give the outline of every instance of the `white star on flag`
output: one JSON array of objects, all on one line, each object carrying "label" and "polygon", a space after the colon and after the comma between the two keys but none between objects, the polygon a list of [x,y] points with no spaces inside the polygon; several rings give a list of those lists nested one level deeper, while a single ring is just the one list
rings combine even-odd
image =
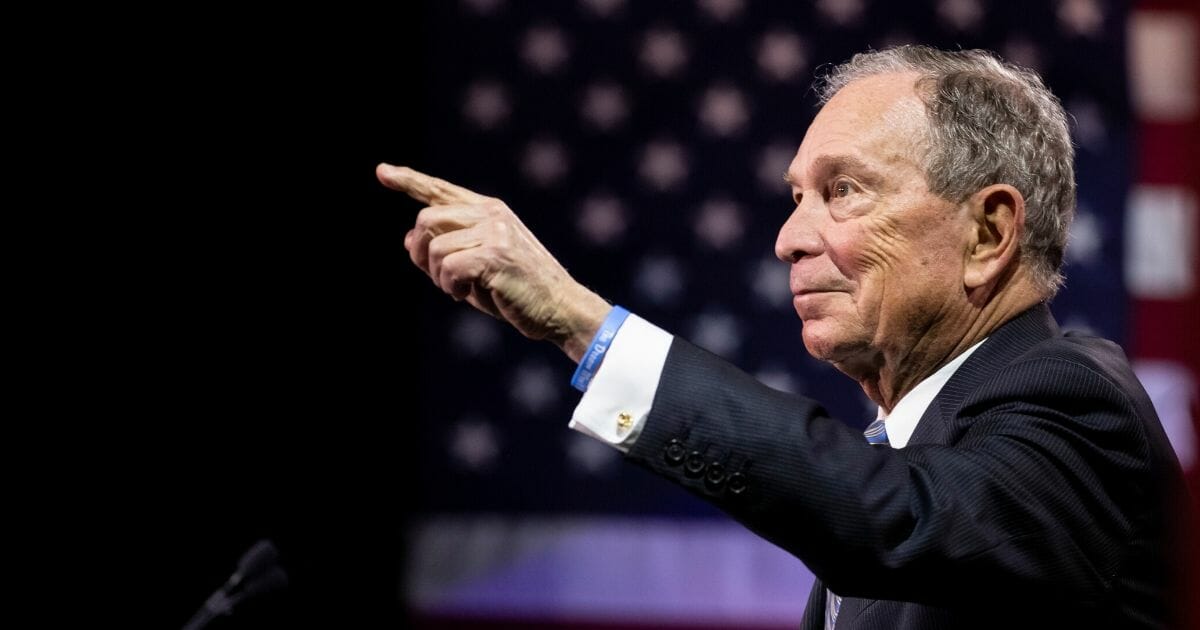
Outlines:
[{"label": "white star on flag", "polygon": [[1072,35],[1095,38],[1099,37],[1102,33],[1104,18],[1103,10],[1097,0],[1060,0],[1057,15],[1061,27],[1067,34]]},{"label": "white star on flag", "polygon": [[758,302],[771,308],[779,309],[791,304],[791,295],[789,287],[789,269],[787,265],[774,257],[764,257],[753,267],[751,285]]},{"label": "white star on flag", "polygon": [[699,117],[702,124],[709,132],[719,136],[728,136],[741,132],[746,125],[749,116],[746,99],[741,91],[731,86],[716,86],[707,90],[701,104]]},{"label": "white star on flag", "polygon": [[546,187],[557,183],[567,174],[569,165],[569,158],[565,149],[561,143],[555,140],[544,139],[530,142],[526,149],[522,162],[522,172],[529,181],[539,187]]},{"label": "white star on flag", "polygon": [[646,301],[653,304],[663,305],[672,303],[679,297],[683,287],[683,273],[679,264],[673,257],[665,256],[649,256],[644,259],[635,273],[634,284],[635,291]]},{"label": "white star on flag", "polygon": [[678,187],[687,175],[688,169],[686,156],[681,146],[677,142],[663,140],[650,143],[645,147],[639,166],[639,175],[652,189],[661,192],[669,191]]},{"label": "white star on flag", "polygon": [[730,358],[740,347],[742,343],[741,327],[736,317],[731,314],[720,311],[713,311],[700,314],[693,318],[690,328],[692,332],[690,338],[693,343],[723,357]]},{"label": "white star on flag", "polygon": [[1072,129],[1074,137],[1080,146],[1092,151],[1102,151],[1106,144],[1107,129],[1104,122],[1102,110],[1093,99],[1077,98],[1071,101],[1068,108],[1074,123]]},{"label": "white star on flag", "polygon": [[532,362],[528,362],[521,365],[515,370],[511,386],[511,396],[513,401],[520,410],[535,416],[543,414],[558,400],[561,388],[561,379],[556,378],[556,372],[544,364]]},{"label": "white star on flag", "polygon": [[645,35],[640,55],[640,60],[644,67],[653,75],[660,78],[670,78],[676,76],[686,64],[688,56],[683,37],[675,30],[652,30]]},{"label": "white star on flag", "polygon": [[459,421],[454,427],[450,442],[449,452],[459,464],[470,471],[481,472],[492,468],[500,452],[498,435],[488,420],[478,415],[470,415]]},{"label": "white star on flag", "polygon": [[717,22],[727,22],[741,14],[744,8],[744,0],[699,0],[699,6],[705,13]]},{"label": "white star on flag", "polygon": [[581,4],[593,14],[599,17],[606,18],[612,16],[625,5],[625,0],[581,0]]},{"label": "white star on flag", "polygon": [[937,7],[937,15],[943,23],[960,32],[976,30],[985,14],[978,0],[939,0]]},{"label": "white star on flag", "polygon": [[589,196],[581,205],[581,210],[576,224],[577,228],[587,241],[595,245],[610,245],[623,236],[627,226],[627,213],[621,201],[615,197],[610,195]]},{"label": "white star on flag", "polygon": [[1070,226],[1068,236],[1068,242],[1065,252],[1065,256],[1069,262],[1085,265],[1091,265],[1097,262],[1102,247],[1103,237],[1101,226],[1095,215],[1081,203],[1075,217]]},{"label": "white star on flag", "polygon": [[591,475],[601,475],[611,471],[620,458],[619,452],[610,446],[594,438],[578,433],[573,432],[565,438],[568,442],[566,450],[568,459],[573,465],[573,470]]},{"label": "white star on flag", "polygon": [[1009,61],[1017,65],[1041,72],[1042,65],[1042,52],[1038,46],[1022,35],[1017,35],[1007,40],[1003,48],[1002,54]]},{"label": "white star on flag", "polygon": [[509,116],[511,109],[507,92],[501,83],[494,81],[476,81],[468,87],[464,101],[463,113],[466,118],[478,127],[486,130],[494,128]]},{"label": "white star on flag", "polygon": [[786,198],[789,188],[784,179],[784,175],[796,154],[797,145],[777,140],[768,145],[760,152],[756,172],[759,185],[764,191],[780,193],[781,203],[789,203]]},{"label": "white star on flag", "polygon": [[624,89],[615,83],[608,82],[591,84],[586,90],[581,107],[581,116],[593,126],[603,131],[611,131],[626,119],[628,112],[628,100]]},{"label": "white star on flag", "polygon": [[695,223],[694,230],[697,236],[701,241],[714,249],[721,250],[727,249],[741,239],[744,229],[741,211],[737,203],[727,198],[717,198],[706,201],[701,208]]},{"label": "white star on flag", "polygon": [[526,34],[522,48],[522,58],[529,67],[545,75],[561,69],[569,58],[568,46],[565,35],[557,28],[549,26],[532,27]]},{"label": "white star on flag", "polygon": [[827,19],[838,26],[845,27],[853,25],[860,20],[864,9],[862,0],[817,0],[816,6],[819,12]]},{"label": "white star on flag", "polygon": [[770,79],[782,82],[794,79],[808,64],[806,48],[799,36],[792,32],[781,30],[775,30],[764,35],[758,44],[757,63],[761,71]]},{"label": "white star on flag", "polygon": [[474,357],[483,357],[495,352],[500,342],[500,334],[498,328],[498,322],[493,318],[475,310],[466,310],[459,314],[450,328],[450,333],[454,347],[464,354]]}]

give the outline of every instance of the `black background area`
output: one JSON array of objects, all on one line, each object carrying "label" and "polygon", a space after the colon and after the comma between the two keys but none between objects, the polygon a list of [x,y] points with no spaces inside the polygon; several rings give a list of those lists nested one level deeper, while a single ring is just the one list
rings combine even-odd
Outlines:
[{"label": "black background area", "polygon": [[106,424],[101,466],[107,474],[82,484],[96,507],[79,509],[80,521],[97,530],[106,559],[99,565],[137,576],[126,615],[146,620],[146,627],[179,627],[234,570],[238,557],[260,537],[276,541],[291,587],[215,622],[211,628],[304,627],[396,628],[408,625],[402,601],[403,532],[417,483],[413,447],[405,434],[422,406],[414,379],[421,365],[418,320],[428,281],[409,261],[401,241],[419,205],[377,183],[373,169],[379,161],[419,165],[424,149],[424,54],[419,7],[400,7],[381,14],[260,16],[253,24],[222,24],[222,41],[190,41],[170,126],[163,129],[146,171],[157,199],[145,216],[130,220],[138,230],[119,239],[123,260],[96,356],[115,357],[90,366],[106,408],[118,410]]}]

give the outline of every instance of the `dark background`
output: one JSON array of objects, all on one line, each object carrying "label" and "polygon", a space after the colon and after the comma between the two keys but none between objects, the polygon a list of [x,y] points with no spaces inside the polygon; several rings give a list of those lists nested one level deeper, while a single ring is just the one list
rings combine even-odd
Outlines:
[{"label": "dark background", "polygon": [[404,527],[416,482],[413,449],[405,435],[406,423],[416,419],[421,401],[411,376],[420,363],[416,316],[427,287],[399,244],[416,205],[378,185],[373,173],[377,161],[419,162],[425,147],[421,10],[417,5],[368,14],[297,12],[253,16],[227,14],[203,19],[217,29],[181,45],[184,59],[170,68],[185,77],[169,86],[174,118],[153,132],[142,182],[153,189],[157,204],[133,220],[140,235],[119,239],[123,265],[114,273],[111,323],[88,370],[118,416],[81,487],[89,505],[72,510],[78,523],[97,532],[101,581],[115,566],[134,577],[135,602],[119,615],[144,618],[146,627],[177,628],[230,576],[242,552],[263,536],[275,541],[291,580],[289,588],[214,623],[211,628],[304,627],[396,628],[407,625],[398,595]]}]

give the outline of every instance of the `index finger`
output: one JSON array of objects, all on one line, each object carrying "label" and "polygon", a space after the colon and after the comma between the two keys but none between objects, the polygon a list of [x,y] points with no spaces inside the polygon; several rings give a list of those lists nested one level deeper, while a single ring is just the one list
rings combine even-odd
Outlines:
[{"label": "index finger", "polygon": [[399,167],[382,163],[377,166],[376,175],[380,182],[390,188],[407,194],[418,201],[430,205],[475,204],[487,201],[489,198],[449,182],[406,167]]}]

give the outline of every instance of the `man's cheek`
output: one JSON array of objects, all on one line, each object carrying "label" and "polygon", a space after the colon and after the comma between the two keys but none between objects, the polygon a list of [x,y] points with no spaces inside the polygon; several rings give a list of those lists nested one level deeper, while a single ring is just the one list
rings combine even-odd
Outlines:
[{"label": "man's cheek", "polygon": [[848,278],[852,278],[878,265],[877,261],[870,251],[870,246],[860,231],[848,229],[828,236],[826,240],[826,252],[832,262],[842,275]]}]

